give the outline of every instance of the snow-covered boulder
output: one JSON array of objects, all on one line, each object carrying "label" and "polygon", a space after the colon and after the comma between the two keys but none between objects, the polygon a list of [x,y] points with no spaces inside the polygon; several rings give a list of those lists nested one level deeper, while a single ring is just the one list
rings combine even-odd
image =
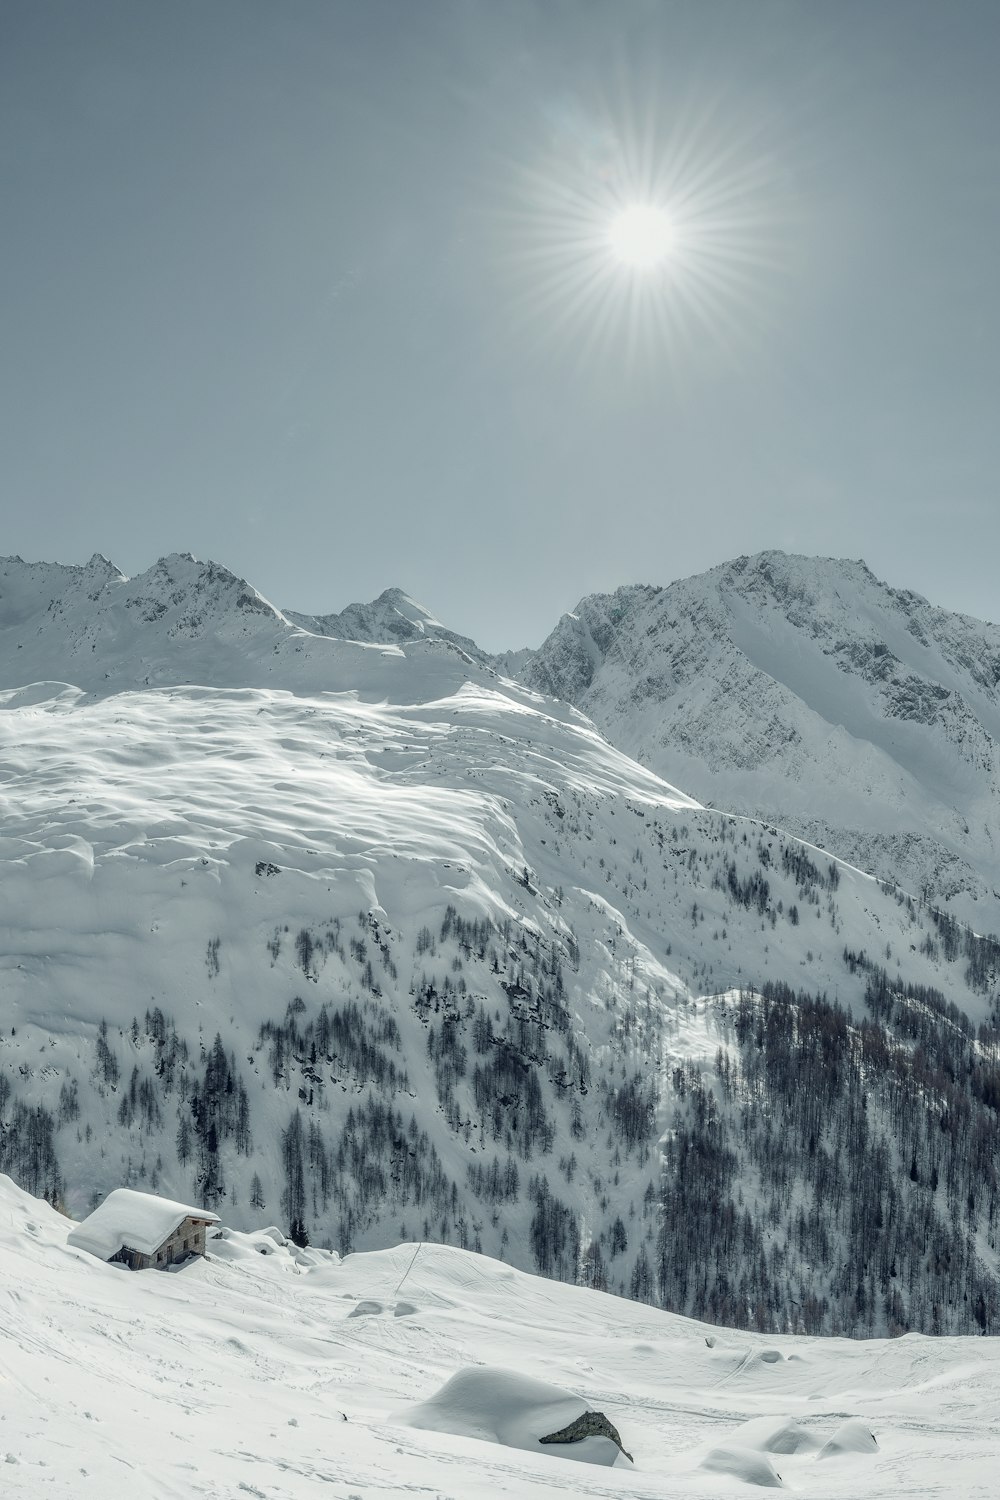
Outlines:
[{"label": "snow-covered boulder", "polygon": [[461,1369],[429,1400],[394,1414],[395,1424],[469,1437],[513,1448],[607,1466],[628,1461],[614,1427],[603,1417],[607,1431],[599,1432],[592,1422],[593,1431],[583,1434],[580,1425],[584,1418],[602,1415],[588,1411],[586,1402],[562,1388],[512,1371],[486,1367]]}]

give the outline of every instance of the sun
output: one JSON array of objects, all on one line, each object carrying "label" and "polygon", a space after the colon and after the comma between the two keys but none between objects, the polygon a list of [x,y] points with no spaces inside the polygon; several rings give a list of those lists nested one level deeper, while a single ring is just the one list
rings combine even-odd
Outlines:
[{"label": "sun", "polygon": [[670,257],[676,242],[675,226],[666,210],[653,204],[632,204],[622,209],[611,221],[608,231],[608,239],[613,256],[622,265],[636,271],[647,272],[661,267]]},{"label": "sun", "polygon": [[607,92],[569,101],[546,117],[544,136],[535,122],[523,156],[500,162],[504,187],[483,211],[483,240],[512,316],[505,326],[510,335],[570,356],[576,365],[603,369],[612,357],[631,370],[671,367],[678,375],[694,357],[744,358],[765,328],[772,326],[781,284],[791,262],[800,211],[785,164],[784,139],[774,134],[770,115],[748,118],[724,99],[626,72]]}]

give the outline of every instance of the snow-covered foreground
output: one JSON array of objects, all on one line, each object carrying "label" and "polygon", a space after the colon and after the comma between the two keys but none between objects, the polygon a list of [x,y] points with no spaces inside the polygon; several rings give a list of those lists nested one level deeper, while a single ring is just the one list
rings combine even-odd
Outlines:
[{"label": "snow-covered foreground", "polygon": [[[908,1336],[892,1342],[768,1338],[720,1331],[613,1297],[536,1278],[455,1248],[407,1245],[339,1260],[320,1251],[298,1251],[264,1232],[212,1241],[209,1258],[172,1274],[125,1272],[67,1247],[68,1221],[0,1177],[0,1489],[6,1497],[108,1497],[342,1497],[421,1496],[476,1500],[502,1496],[720,1496],[763,1484],[817,1496],[993,1496],[1000,1450],[993,1426],[1000,1392],[1000,1348],[994,1340]],[[499,1430],[521,1401],[514,1441],[531,1422],[536,1391],[527,1381],[548,1382],[609,1416],[636,1462],[594,1451],[594,1464],[431,1427]],[[459,1382],[465,1404],[437,1394],[460,1370],[511,1371]]]}]

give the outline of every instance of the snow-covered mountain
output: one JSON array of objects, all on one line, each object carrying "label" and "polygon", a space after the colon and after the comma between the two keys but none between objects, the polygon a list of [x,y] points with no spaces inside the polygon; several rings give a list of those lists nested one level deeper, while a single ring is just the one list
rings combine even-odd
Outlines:
[{"label": "snow-covered mountain", "polygon": [[[209,1240],[207,1256],[166,1274],[109,1267],[67,1244],[68,1221],[0,1176],[0,1301],[3,1307],[0,1458],[4,1500],[203,1494],[222,1500],[251,1496],[297,1500],[424,1495],[443,1500],[551,1500],[551,1496],[704,1499],[758,1485],[815,1497],[988,1497],[995,1491],[995,1414],[1000,1392],[1000,1349],[995,1339],[907,1338],[874,1343],[736,1333],[533,1276],[453,1247],[413,1244],[340,1258],[313,1248],[299,1250],[272,1227],[245,1234],[226,1225]],[[552,1446],[538,1440],[588,1408],[603,1412],[618,1429],[631,1462],[605,1437]]]},{"label": "snow-covered mountain", "polygon": [[285,611],[286,618],[309,632],[328,637],[371,643],[389,643],[400,644],[422,640],[445,641],[459,648],[480,664],[489,664],[489,657],[470,639],[449,630],[424,607],[398,588],[388,588],[372,602],[350,604],[342,612],[318,616]]},{"label": "snow-covered mountain", "polygon": [[[292,691],[354,691],[392,698],[413,675],[395,644],[346,646],[317,636],[293,624],[246,581],[215,562],[201,562],[189,554],[172,554],[131,580],[99,554],[83,567],[0,558],[0,681],[12,687],[39,681],[62,681],[96,695],[144,687],[201,684],[224,688],[273,686]],[[423,691],[431,692],[431,679],[438,676],[442,690],[465,670],[460,652],[441,643],[432,651],[420,635],[410,648],[421,663]]]},{"label": "snow-covered mountain", "polygon": [[705,809],[607,742],[575,708],[502,678],[444,639],[375,646],[306,633],[224,568],[171,556],[132,582],[100,558],[80,570],[7,562],[0,570],[0,1169],[79,1214],[110,1187],[133,1184],[216,1208],[245,1229],[279,1218],[300,1237],[347,1252],[418,1238],[484,1251],[520,1266],[739,1324],[820,1332],[1000,1328],[997,1259],[1000,950],[932,908],[759,822]]},{"label": "snow-covered mountain", "polygon": [[706,802],[770,820],[914,892],[925,892],[983,931],[1000,931],[1000,627],[934,607],[915,593],[888,588],[862,563],[767,553],[735,561],[666,587],[628,587],[583,599],[536,651],[509,663],[528,684],[578,705],[618,747]]}]

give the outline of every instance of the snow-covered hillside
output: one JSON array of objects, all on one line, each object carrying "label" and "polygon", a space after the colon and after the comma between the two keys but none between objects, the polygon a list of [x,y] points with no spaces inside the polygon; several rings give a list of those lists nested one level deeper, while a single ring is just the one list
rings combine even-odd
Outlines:
[{"label": "snow-covered hillside", "polygon": [[[990,1496],[995,1492],[995,1412],[1000,1393],[1000,1351],[995,1340],[905,1338],[874,1343],[734,1334],[581,1288],[558,1285],[454,1248],[409,1244],[344,1259],[289,1245],[274,1229],[247,1235],[224,1228],[205,1259],[168,1274],[110,1268],[67,1245],[68,1221],[0,1176],[0,1474],[9,1500],[78,1500],[82,1496],[210,1494],[216,1500],[432,1495],[445,1500],[548,1500],[552,1496],[714,1497],[779,1486],[813,1497]],[[550,1448],[538,1442],[562,1411],[601,1410],[618,1429],[632,1464],[604,1437]]]},{"label": "snow-covered hillside", "polygon": [[138,1185],[217,1209],[242,1228],[276,1220],[342,1252],[424,1238],[484,1251],[522,1267],[758,1327],[865,1333],[907,1327],[1000,1328],[996,1270],[998,1048],[994,1021],[1000,952],[929,908],[758,823],[705,810],[607,743],[575,709],[499,678],[445,641],[379,647],[318,637],[298,629],[224,569],[172,557],[132,584],[104,562],[70,571],[7,564],[0,705],[0,1168],[79,1214],[112,1186]]},{"label": "snow-covered hillside", "polygon": [[982,931],[1000,931],[1000,627],[933,607],[916,594],[886,587],[862,563],[767,553],[733,562],[663,588],[633,586],[586,598],[562,620],[538,651],[510,659],[509,668],[535,687],[580,706],[615,744],[707,803],[764,817],[916,892],[925,890]]}]

